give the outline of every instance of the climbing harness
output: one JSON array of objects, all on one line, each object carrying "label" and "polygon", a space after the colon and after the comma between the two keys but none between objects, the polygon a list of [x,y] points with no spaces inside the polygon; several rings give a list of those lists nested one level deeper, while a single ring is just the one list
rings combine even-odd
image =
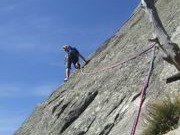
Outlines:
[{"label": "climbing harness", "polygon": [[131,57],[126,60],[119,62],[118,63],[113,65],[99,70],[92,72],[84,72],[82,68],[81,70],[81,73],[85,75],[92,75],[105,71],[113,69],[118,67],[132,60],[137,58],[137,57],[141,56],[146,53],[150,52],[153,47],[154,47],[156,43],[154,43],[150,45],[151,46],[146,49],[135,55]]},{"label": "climbing harness", "polygon": [[142,108],[142,106],[144,102],[146,95],[146,91],[148,87],[151,75],[152,75],[153,68],[154,62],[156,55],[155,56],[156,51],[158,48],[159,47],[155,46],[151,49],[153,49],[151,62],[150,64],[148,73],[145,79],[143,87],[140,93],[142,94],[140,95],[141,97],[139,106],[136,118],[135,118],[131,132],[131,134],[129,135],[135,135],[136,130],[138,122],[139,122],[140,115]]}]

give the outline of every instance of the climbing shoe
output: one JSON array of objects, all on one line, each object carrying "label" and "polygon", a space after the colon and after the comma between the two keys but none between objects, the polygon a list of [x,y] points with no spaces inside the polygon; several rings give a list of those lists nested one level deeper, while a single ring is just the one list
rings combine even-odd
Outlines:
[{"label": "climbing shoe", "polygon": [[67,82],[68,80],[68,78],[66,78],[65,77],[64,82]]}]

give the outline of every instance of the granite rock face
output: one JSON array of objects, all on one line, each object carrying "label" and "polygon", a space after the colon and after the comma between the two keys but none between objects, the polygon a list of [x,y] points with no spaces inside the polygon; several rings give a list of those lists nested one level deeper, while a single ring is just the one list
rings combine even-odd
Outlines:
[{"label": "granite rock face", "polygon": [[[48,99],[36,107],[30,117],[26,119],[22,125],[14,135],[128,135],[130,133],[137,109],[139,105],[140,97],[138,95],[143,85],[145,77],[146,77],[151,59],[151,52],[143,55],[118,67],[105,71],[94,74],[95,75],[84,74],[80,71],[76,71],[70,78],[67,83],[62,85],[50,95]],[[89,64],[84,67],[83,72],[94,72],[121,62],[149,47],[148,39],[152,37],[151,27],[147,17],[142,9],[139,6],[133,13],[132,15],[120,29],[110,38],[106,40],[102,46],[91,55]],[[176,92],[180,92],[180,81],[177,81],[170,84],[166,84],[166,78],[177,72],[177,70],[171,65],[163,61],[161,57],[160,58],[162,52],[160,49],[155,60],[154,69],[147,92],[145,101],[142,112],[146,106],[146,104],[154,100],[163,94],[169,92],[171,93]],[[156,6],[160,17],[166,30],[171,36],[173,41],[179,45],[180,45],[180,0],[158,0]],[[139,125],[138,123],[137,135],[140,133],[142,125],[141,118]],[[177,128],[176,133],[180,133]]]}]

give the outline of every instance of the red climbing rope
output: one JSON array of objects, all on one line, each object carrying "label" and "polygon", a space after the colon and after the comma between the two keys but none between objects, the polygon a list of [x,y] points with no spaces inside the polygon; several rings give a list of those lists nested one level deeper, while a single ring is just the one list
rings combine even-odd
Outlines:
[{"label": "red climbing rope", "polygon": [[151,46],[137,54],[129,58],[128,59],[121,62],[118,62],[118,63],[108,67],[101,69],[91,73],[89,72],[83,72],[82,68],[81,70],[81,73],[84,74],[93,75],[97,73],[105,71],[116,68],[117,67],[121,66],[121,65],[126,63],[144,54],[151,50],[155,45],[155,43],[153,44],[151,44]]},{"label": "red climbing rope", "polygon": [[151,46],[137,54],[129,58],[128,59],[113,65],[100,70],[98,70],[94,72],[90,73],[85,73],[81,68],[81,72],[84,74],[92,75],[100,72],[116,68],[117,67],[121,66],[121,65],[126,63],[142,55],[151,51],[153,51],[152,55],[152,59],[150,65],[148,73],[145,79],[145,81],[143,87],[140,92],[141,96],[140,104],[139,106],[137,115],[134,121],[133,126],[131,132],[131,134],[129,135],[135,135],[136,130],[138,122],[139,122],[140,115],[142,108],[143,103],[145,99],[146,93],[146,91],[148,87],[150,79],[153,69],[154,62],[156,55],[155,57],[156,49],[157,47],[155,45],[156,43],[152,44],[151,45]]},{"label": "red climbing rope", "polygon": [[137,115],[134,121],[133,126],[131,132],[131,134],[129,135],[135,135],[136,130],[138,122],[139,122],[140,115],[142,108],[143,103],[145,99],[146,93],[146,91],[148,87],[150,79],[153,69],[153,68],[155,57],[156,46],[154,46],[153,49],[152,58],[149,69],[148,74],[145,79],[144,85],[141,91],[141,96],[140,105],[139,106]]}]

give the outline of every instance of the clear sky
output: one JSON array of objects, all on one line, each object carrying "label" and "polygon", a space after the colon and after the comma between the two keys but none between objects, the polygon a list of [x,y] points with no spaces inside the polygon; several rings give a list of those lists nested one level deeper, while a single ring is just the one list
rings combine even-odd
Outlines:
[{"label": "clear sky", "polygon": [[86,58],[89,55],[109,37],[113,35],[120,27],[123,22],[127,20],[130,15],[139,2],[139,0],[0,0],[0,63],[1,61],[0,68],[0,135],[12,135],[14,132],[31,113],[35,106],[45,100],[49,94],[63,82],[65,72],[64,57],[65,54],[62,49],[62,44],[69,44],[76,47]]}]

